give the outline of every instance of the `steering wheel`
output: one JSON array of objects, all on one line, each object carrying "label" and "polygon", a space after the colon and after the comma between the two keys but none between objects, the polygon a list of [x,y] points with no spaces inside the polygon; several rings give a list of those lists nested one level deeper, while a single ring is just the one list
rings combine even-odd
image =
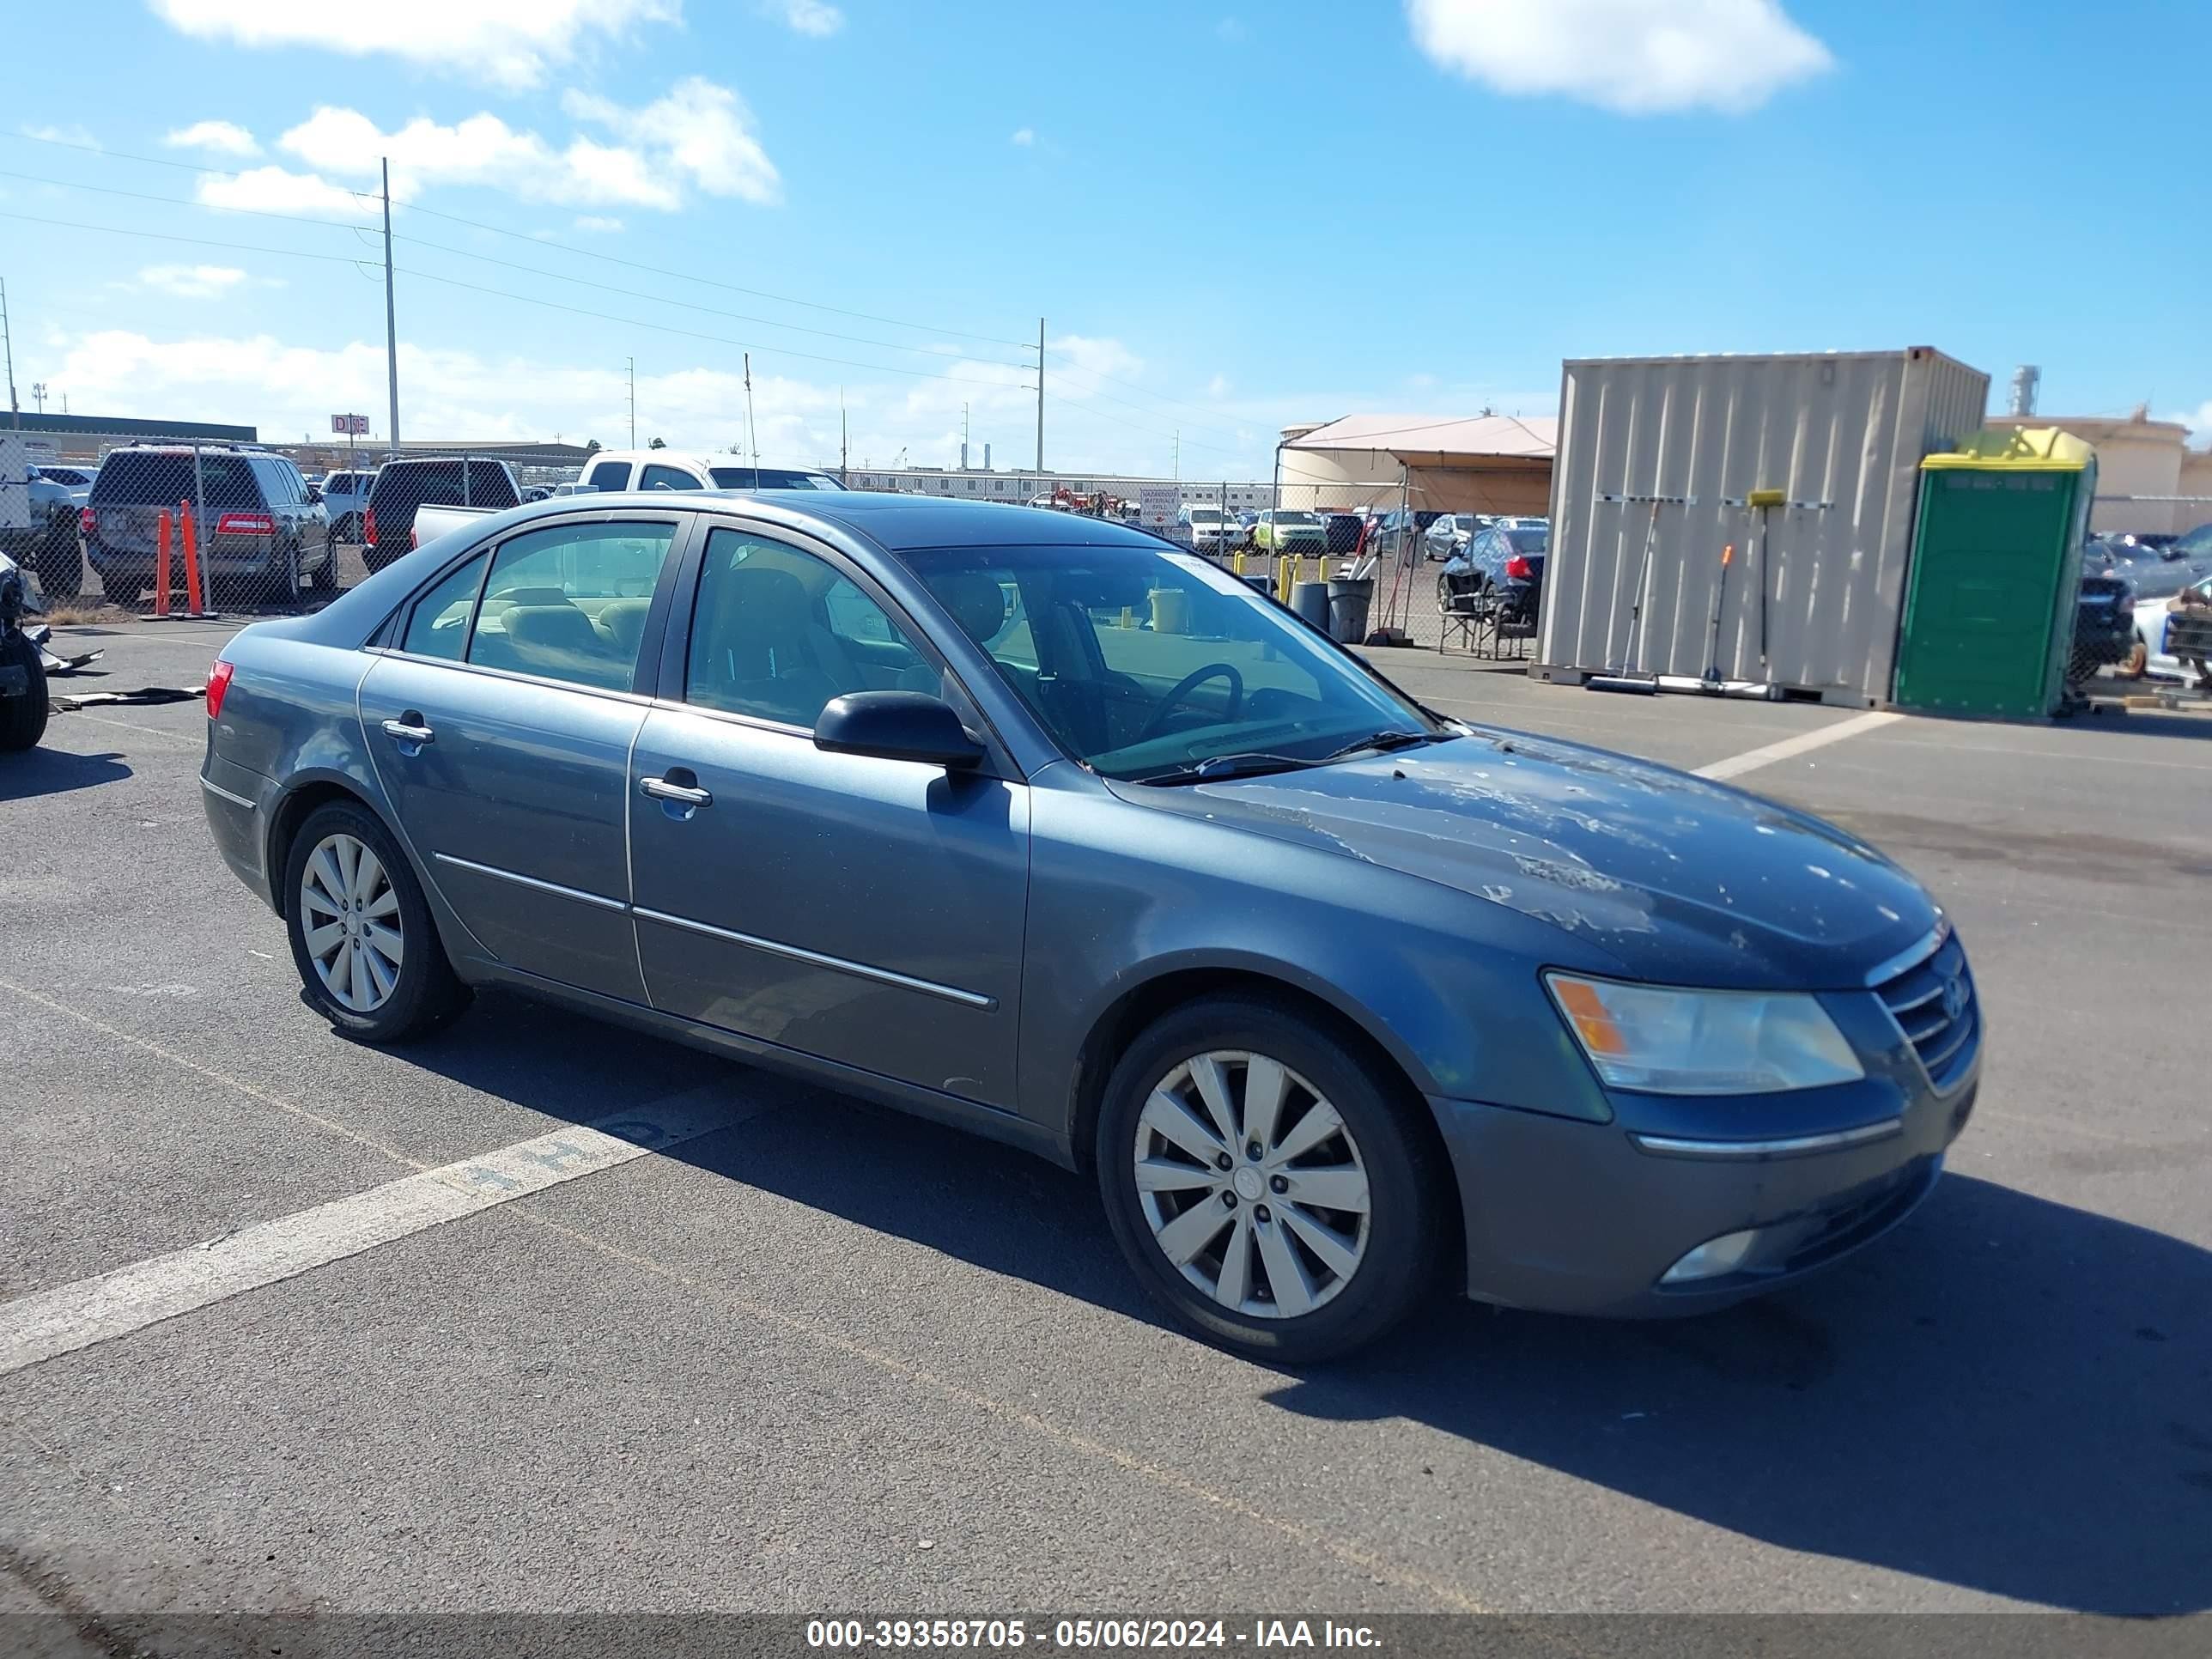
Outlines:
[{"label": "steering wheel", "polygon": [[1241,711],[1245,690],[1240,672],[1228,662],[1216,662],[1201,666],[1182,678],[1167,694],[1141,732],[1137,741],[1142,742],[1158,736],[1169,716],[1193,689],[1209,679],[1220,677],[1230,684],[1230,696],[1226,718],[1233,721]]}]

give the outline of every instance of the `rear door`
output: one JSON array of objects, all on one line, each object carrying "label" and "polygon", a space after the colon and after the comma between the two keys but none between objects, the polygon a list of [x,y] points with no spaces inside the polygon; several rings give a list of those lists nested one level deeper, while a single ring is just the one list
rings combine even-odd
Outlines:
[{"label": "rear door", "polygon": [[453,567],[414,605],[361,685],[360,710],[377,771],[422,867],[490,959],[550,981],[635,1003],[645,1000],[628,906],[628,761],[649,701],[636,685],[637,664],[652,660],[688,515],[671,512],[532,523]]},{"label": "rear door", "polygon": [[826,546],[726,526],[707,535],[691,599],[678,601],[661,672],[662,694],[637,738],[629,804],[638,951],[655,1007],[848,1066],[1012,1111],[1029,846],[1029,788],[1002,756],[975,773],[816,749],[811,727],[831,696],[866,690],[944,690],[965,702],[914,625],[864,574]]}]

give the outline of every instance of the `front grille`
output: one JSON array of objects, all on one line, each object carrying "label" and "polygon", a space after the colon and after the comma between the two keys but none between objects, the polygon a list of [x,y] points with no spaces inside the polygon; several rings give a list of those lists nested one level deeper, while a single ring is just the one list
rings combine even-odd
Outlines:
[{"label": "front grille", "polygon": [[1874,988],[1912,1047],[1938,1092],[1948,1091],[1969,1072],[1978,1050],[1981,1030],[1978,998],[1961,944],[1954,933],[1932,956]]}]

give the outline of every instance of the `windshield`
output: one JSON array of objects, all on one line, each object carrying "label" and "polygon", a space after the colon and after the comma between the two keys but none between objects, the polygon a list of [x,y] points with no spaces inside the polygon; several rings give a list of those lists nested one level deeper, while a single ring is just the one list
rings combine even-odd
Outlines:
[{"label": "windshield", "polygon": [[1277,770],[1322,761],[1346,745],[1385,732],[1417,742],[1438,733],[1437,724],[1285,611],[1198,557],[1138,546],[1066,546],[939,550],[906,556],[932,592],[991,659],[1007,684],[1068,754],[1105,777],[1132,781],[1192,775],[1200,763],[1235,759],[1238,771]]},{"label": "windshield", "polygon": [[785,468],[715,465],[708,469],[717,487],[738,489],[810,489],[836,490],[842,488],[835,478],[818,472],[795,471]]},{"label": "windshield", "polygon": [[1304,511],[1287,510],[1277,512],[1273,521],[1279,525],[1314,525],[1318,522],[1314,514]]}]

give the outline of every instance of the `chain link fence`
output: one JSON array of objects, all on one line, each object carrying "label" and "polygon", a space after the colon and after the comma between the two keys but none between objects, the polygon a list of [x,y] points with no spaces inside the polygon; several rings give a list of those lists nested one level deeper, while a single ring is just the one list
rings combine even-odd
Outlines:
[{"label": "chain link fence", "polygon": [[83,455],[7,452],[13,480],[0,482],[0,547],[32,574],[51,611],[64,613],[120,609],[141,615],[267,615],[311,610],[410,549],[416,509],[432,502],[496,510],[547,495],[575,479],[576,465],[549,462],[540,448],[405,452],[389,465],[367,453],[332,465],[323,446],[261,446],[153,436]]}]

